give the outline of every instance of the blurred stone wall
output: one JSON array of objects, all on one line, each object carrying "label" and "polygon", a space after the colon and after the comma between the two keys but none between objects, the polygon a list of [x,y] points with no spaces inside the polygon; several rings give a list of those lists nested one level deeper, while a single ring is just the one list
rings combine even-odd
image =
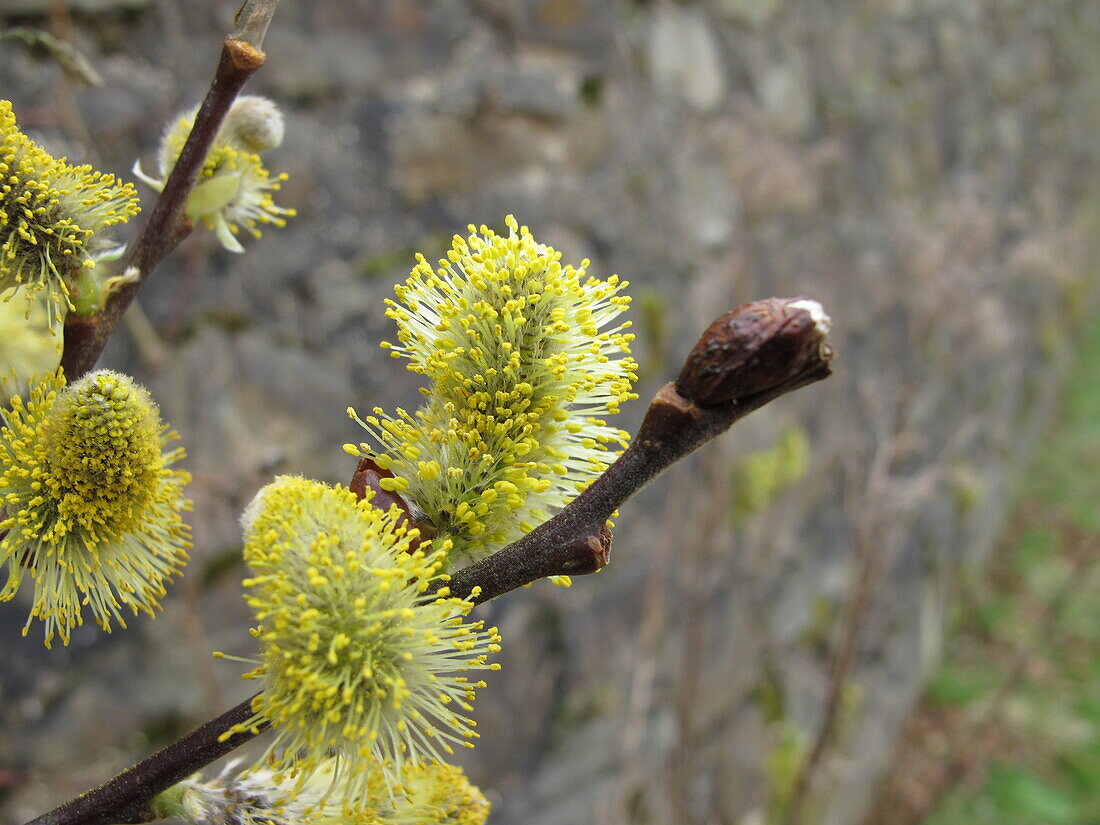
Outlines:
[{"label": "blurred stone wall", "polygon": [[[421,250],[432,259],[469,223],[497,225],[511,212],[573,261],[590,256],[593,271],[633,281],[643,400],[672,375],[699,330],[722,309],[759,297],[803,293],[821,299],[835,320],[836,376],[759,412],[667,475],[622,510],[611,567],[564,590],[544,582],[483,609],[505,634],[504,667],[478,701],[483,739],[465,764],[495,802],[495,823],[763,823],[781,814],[797,766],[820,724],[832,655],[842,634],[853,581],[868,570],[870,605],[837,718],[836,749],[823,761],[807,811],[814,823],[858,823],[889,760],[895,735],[937,653],[961,580],[979,575],[1037,432],[1048,418],[1073,330],[1090,308],[1095,264],[1100,6],[1090,0],[709,0],[691,3],[578,0],[322,0],[283,3],[266,42],[269,62],[249,88],[277,99],[288,113],[288,141],[269,161],[291,175],[278,200],[300,215],[235,257],[200,232],[160,269],[139,300],[144,314],[114,340],[104,360],[147,381],[189,449],[196,543],[193,563],[161,616],[109,637],[85,628],[67,649],[48,652],[19,634],[28,605],[0,605],[0,790],[8,819],[20,821],[82,790],[250,693],[237,665],[209,660],[210,649],[249,655],[236,513],[278,471],[346,481],[353,467],[339,445],[360,438],[344,407],[413,405],[416,383],[376,346],[392,332],[381,303]],[[0,25],[42,26],[74,40],[106,81],[100,88],[74,87],[52,62],[15,41],[0,41],[0,95],[11,98],[22,124],[50,147],[124,175],[139,155],[149,168],[162,123],[203,95],[234,6],[229,0],[0,0]],[[792,484],[768,497],[746,494],[781,468],[803,464]],[[645,404],[623,414],[635,426]]]}]

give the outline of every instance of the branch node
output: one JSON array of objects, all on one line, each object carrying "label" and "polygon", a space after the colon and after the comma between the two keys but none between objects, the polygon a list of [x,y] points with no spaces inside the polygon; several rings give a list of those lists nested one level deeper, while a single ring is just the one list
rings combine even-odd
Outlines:
[{"label": "branch node", "polygon": [[697,427],[705,412],[694,402],[680,394],[675,384],[670,382],[659,389],[651,402],[635,440],[644,451],[656,453],[665,449],[667,441],[676,434]]},{"label": "branch node", "polygon": [[257,70],[264,64],[266,57],[265,53],[261,50],[244,41],[233,38],[228,38],[225,42],[225,49],[236,70],[244,72],[253,72]]},{"label": "branch node", "polygon": [[585,575],[594,573],[609,563],[613,533],[605,524],[597,534],[582,535],[562,549],[565,557],[561,562],[561,572],[570,575]]}]

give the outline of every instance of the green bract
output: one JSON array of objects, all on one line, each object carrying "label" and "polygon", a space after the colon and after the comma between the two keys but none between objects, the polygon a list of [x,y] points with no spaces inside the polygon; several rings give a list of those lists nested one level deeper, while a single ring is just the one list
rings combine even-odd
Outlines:
[{"label": "green bract", "polygon": [[[223,247],[234,252],[245,251],[237,238],[242,228],[258,239],[261,235],[259,225],[285,226],[285,217],[295,216],[295,210],[277,206],[271,196],[288,177],[284,174],[272,177],[262,161],[260,152],[278,146],[283,136],[283,117],[269,99],[253,96],[242,96],[235,101],[206,157],[195,185],[185,205],[187,216],[214,230]],[[136,163],[133,172],[157,191],[162,190],[194,125],[195,112],[182,114],[167,129],[162,139],[158,155],[159,179],[147,176]]]}]

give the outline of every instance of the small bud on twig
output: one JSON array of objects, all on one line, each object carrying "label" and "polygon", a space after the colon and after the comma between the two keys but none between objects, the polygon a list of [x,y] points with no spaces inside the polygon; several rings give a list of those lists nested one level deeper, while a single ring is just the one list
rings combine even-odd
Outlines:
[{"label": "small bud on twig", "polygon": [[820,303],[804,296],[790,299],[773,298],[752,302],[725,313],[709,326],[690,353],[676,382],[676,391],[701,406],[710,406],[735,400],[773,388],[815,368],[826,366],[834,351],[825,339],[831,324]]},{"label": "small bud on twig", "polygon": [[419,537],[410,537],[409,552],[414,552],[419,548],[421,540],[429,540],[435,536],[435,530],[429,525],[416,519],[413,507],[398,493],[384,489],[380,484],[381,478],[394,478],[394,473],[380,467],[371,457],[362,457],[359,462],[349,486],[352,492],[360,499],[366,497],[368,489],[374,491],[370,502],[375,508],[385,511],[392,507],[397,507],[401,515],[398,523],[409,529],[416,528],[419,532]]}]

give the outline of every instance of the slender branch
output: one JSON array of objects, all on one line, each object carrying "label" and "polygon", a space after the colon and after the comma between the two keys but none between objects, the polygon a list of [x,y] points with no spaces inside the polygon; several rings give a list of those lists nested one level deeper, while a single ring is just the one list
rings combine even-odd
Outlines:
[{"label": "slender branch", "polygon": [[198,766],[209,764],[262,732],[260,728],[221,740],[220,736],[235,725],[246,722],[253,714],[251,697],[105,783],[31,821],[28,825],[108,825],[112,823],[136,823],[149,821],[148,806],[153,797],[192,774]]},{"label": "slender branch", "polygon": [[449,585],[453,596],[472,596],[479,603],[546,576],[587,574],[602,568],[609,560],[611,535],[605,526],[612,513],[649,481],[748,414],[783,395],[829,376],[832,350],[825,340],[829,322],[818,302],[797,298],[759,300],[725,313],[708,327],[689,355],[676,382],[667,384],[657,393],[628,449],[591,485],[558,514],[500,552],[454,574]]},{"label": "slender branch", "polygon": [[640,429],[623,455],[571,503],[548,521],[499,552],[454,574],[449,584],[453,596],[470,597],[476,587],[480,590],[471,600],[478,604],[537,580],[554,575],[580,575],[595,572],[609,562],[611,535],[605,525],[616,509],[658,474],[730,427],[734,423],[774,399],[830,375],[827,365],[799,375],[789,382],[747,398],[710,407],[700,407],[678,393],[673,382],[666,385],[655,395]]},{"label": "slender branch", "polygon": [[244,0],[234,19],[235,28],[229,35],[230,39],[241,41],[256,50],[262,49],[263,41],[272,18],[278,5],[279,0]]},{"label": "slender branch", "polygon": [[64,348],[61,363],[70,382],[92,369],[126,310],[134,299],[141,285],[158,265],[192,230],[191,222],[185,214],[184,207],[207,155],[228,110],[247,81],[264,63],[265,54],[259,49],[278,0],[247,0],[237,14],[235,30],[225,40],[213,82],[195,118],[194,126],[166,183],[151,211],[142,233],[134,245],[124,269],[135,272],[138,278],[110,296],[102,312],[92,316],[67,315],[64,329]]},{"label": "slender branch", "polygon": [[[776,398],[829,376],[832,351],[824,339],[829,325],[819,304],[805,299],[771,299],[751,303],[723,315],[710,326],[690,354],[677,381],[660,388],[629,448],[589,487],[551,519],[497,553],[452,575],[449,585],[452,594],[480,604],[523,585],[551,575],[580,575],[594,572],[608,563],[612,536],[606,521],[621,504],[666,468],[721,433],[737,421]],[[250,699],[98,788],[35,820],[28,825],[100,825],[107,822],[136,823],[156,794],[262,732],[262,725],[220,743],[219,738],[235,720],[241,722],[251,717]],[[377,481],[383,472],[370,460],[360,463],[349,487],[363,496],[367,487],[378,489]]]}]

